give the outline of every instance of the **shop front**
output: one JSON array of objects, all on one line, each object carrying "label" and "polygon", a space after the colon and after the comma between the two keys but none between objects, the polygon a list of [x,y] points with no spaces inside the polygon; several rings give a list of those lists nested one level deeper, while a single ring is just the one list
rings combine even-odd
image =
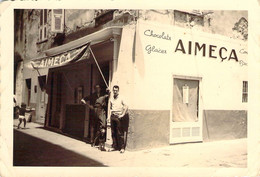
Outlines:
[{"label": "shop front", "polygon": [[[48,94],[48,102],[45,123],[45,127],[71,136],[80,139],[88,139],[90,135],[90,119],[89,108],[81,103],[80,100],[84,97],[89,95],[94,92],[94,85],[99,84],[104,92],[106,88],[106,82],[110,88],[113,71],[113,64],[116,64],[117,56],[113,54],[117,49],[121,33],[121,28],[107,28],[100,31],[58,47],[50,49],[44,53],[49,56],[43,58],[34,60],[33,63],[34,68],[38,68],[49,67],[46,90]],[[104,77],[104,79],[100,72],[101,71]]]},{"label": "shop front", "polygon": [[[245,138],[247,135],[247,103],[244,98],[245,84],[247,81],[247,42],[231,39],[224,36],[208,33],[192,29],[188,29],[146,21],[138,20],[136,26],[126,27],[123,29],[118,61],[117,78],[118,82],[122,87],[120,93],[124,95],[129,105],[129,109],[130,119],[128,141],[127,146],[129,150],[143,149],[180,143],[210,141],[228,139]],[[125,71],[127,67],[127,74]]]},{"label": "shop front", "polygon": [[[84,97],[89,95],[94,92],[94,87],[96,84],[100,84],[103,91],[107,88],[104,82],[92,57],[81,61],[67,66],[51,69],[49,71],[49,81],[52,86],[50,92],[50,100],[49,115],[47,121],[47,126],[59,128],[63,132],[74,136],[79,138],[83,138],[89,136],[89,108],[81,104],[80,100]],[[95,55],[98,59],[99,65],[105,77],[107,83],[109,83],[110,65],[112,61],[113,55],[112,49],[114,43],[108,42],[102,45],[101,49],[96,50],[94,46],[92,48],[93,52],[98,53]],[[103,54],[106,53],[103,57],[99,54]]]},{"label": "shop front", "polygon": [[[80,99],[92,93],[95,84],[99,84],[105,89],[104,79],[108,84],[110,90],[115,84],[120,86],[119,94],[123,96],[129,108],[129,125],[127,139],[127,150],[133,150],[144,149],[180,143],[209,141],[226,139],[243,138],[247,137],[247,100],[244,96],[247,89],[247,43],[222,36],[184,28],[139,20],[135,22],[119,28],[113,27],[104,29],[64,45],[47,50],[45,55],[56,56],[86,44],[90,43],[90,48],[94,55],[89,55],[82,59],[49,69],[47,84],[48,100],[46,126],[81,139],[89,138],[89,108],[79,103]],[[100,75],[95,59],[100,67],[105,79]]]}]

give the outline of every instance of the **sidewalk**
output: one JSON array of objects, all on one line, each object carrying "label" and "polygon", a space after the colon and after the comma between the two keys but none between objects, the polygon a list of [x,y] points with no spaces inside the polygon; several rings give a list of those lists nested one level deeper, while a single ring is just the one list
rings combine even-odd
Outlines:
[{"label": "sidewalk", "polygon": [[17,166],[92,166],[127,167],[189,167],[202,168],[206,167],[215,168],[247,168],[247,139],[228,140],[202,143],[194,143],[171,145],[164,147],[138,151],[127,151],[123,154],[120,154],[119,151],[109,152],[102,152],[86,143],[60,134],[43,129],[43,126],[35,123],[27,123],[27,129],[17,129],[18,120],[14,120],[14,165]]}]

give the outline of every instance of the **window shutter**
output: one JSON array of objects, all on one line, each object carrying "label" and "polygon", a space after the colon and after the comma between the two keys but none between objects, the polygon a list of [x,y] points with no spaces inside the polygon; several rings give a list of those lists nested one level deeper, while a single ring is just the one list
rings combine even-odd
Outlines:
[{"label": "window shutter", "polygon": [[43,25],[43,10],[40,10],[40,26]]},{"label": "window shutter", "polygon": [[42,39],[42,26],[40,26],[39,29],[39,41],[43,40]]},{"label": "window shutter", "polygon": [[45,24],[43,27],[43,39],[47,39],[47,26]]},{"label": "window shutter", "polygon": [[43,18],[44,22],[44,26],[47,22],[47,9],[44,9],[44,20]]},{"label": "window shutter", "polygon": [[47,11],[48,13],[47,9],[42,9],[44,10],[40,10],[40,17],[39,32],[39,42],[43,41],[47,39],[47,18],[48,14]]},{"label": "window shutter", "polygon": [[53,9],[52,12],[52,27],[51,25],[52,32],[59,33],[63,33],[64,29],[64,10],[60,9]]}]

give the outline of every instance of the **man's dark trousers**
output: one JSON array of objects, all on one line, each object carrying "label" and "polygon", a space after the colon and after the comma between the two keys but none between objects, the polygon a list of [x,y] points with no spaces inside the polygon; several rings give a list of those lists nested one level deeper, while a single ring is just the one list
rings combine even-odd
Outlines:
[{"label": "man's dark trousers", "polygon": [[124,118],[118,118],[118,116],[113,114],[111,116],[111,128],[112,138],[113,142],[112,147],[116,149],[120,150],[125,148],[124,139],[124,133],[123,129],[122,120]]}]

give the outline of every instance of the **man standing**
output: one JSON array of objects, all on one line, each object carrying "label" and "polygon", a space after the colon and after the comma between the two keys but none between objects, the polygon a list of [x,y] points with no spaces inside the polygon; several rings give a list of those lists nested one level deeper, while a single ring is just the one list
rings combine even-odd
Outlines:
[{"label": "man standing", "polygon": [[123,128],[122,121],[128,109],[128,107],[123,99],[119,94],[119,86],[115,85],[113,87],[113,95],[110,100],[111,116],[111,130],[113,143],[112,146],[112,151],[115,150],[119,150],[121,154],[125,152],[125,140]]},{"label": "man standing", "polygon": [[13,95],[13,112],[14,110],[13,114],[14,112],[13,116],[15,116],[12,118],[16,119],[19,112],[19,110],[17,104],[16,97],[17,96]]},{"label": "man standing", "polygon": [[[102,96],[101,91],[100,85],[98,84],[96,85],[95,86],[95,92],[92,94],[82,99],[81,100],[82,103],[87,105],[90,109],[90,141],[91,145],[93,145],[94,139],[96,135],[97,129],[98,120],[97,115],[95,112],[95,109],[94,109],[96,102],[97,99]],[[89,101],[90,103],[87,102]]]},{"label": "man standing", "polygon": [[96,101],[94,108],[95,113],[97,120],[97,132],[94,141],[93,145],[95,145],[98,140],[99,148],[102,151],[106,151],[105,146],[106,137],[107,121],[107,111],[106,113],[107,107],[107,99],[109,95],[107,93],[106,95],[99,97]]}]

